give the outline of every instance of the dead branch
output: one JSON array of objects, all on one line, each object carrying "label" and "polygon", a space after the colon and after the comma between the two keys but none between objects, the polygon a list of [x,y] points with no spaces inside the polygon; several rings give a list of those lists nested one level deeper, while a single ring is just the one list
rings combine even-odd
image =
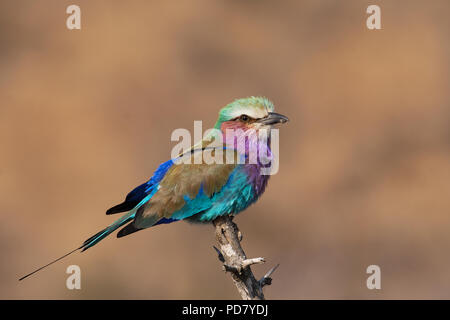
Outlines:
[{"label": "dead branch", "polygon": [[230,273],[233,281],[239,293],[244,300],[265,300],[262,288],[267,285],[271,284],[272,280],[270,277],[279,265],[274,266],[263,278],[257,281],[250,267],[252,264],[260,264],[265,262],[265,258],[253,258],[248,260],[240,244],[242,240],[242,235],[230,216],[217,217],[213,222],[216,230],[216,237],[219,248],[213,246],[218,254],[219,260],[223,263],[223,267],[225,271]]}]

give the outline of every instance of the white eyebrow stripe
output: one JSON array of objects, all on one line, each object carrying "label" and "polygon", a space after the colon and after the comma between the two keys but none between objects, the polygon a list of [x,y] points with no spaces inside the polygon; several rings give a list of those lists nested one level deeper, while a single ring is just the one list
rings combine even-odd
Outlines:
[{"label": "white eyebrow stripe", "polygon": [[268,115],[268,113],[266,109],[258,108],[247,108],[243,107],[241,108],[237,108],[230,113],[230,117],[232,118],[236,118],[244,114],[249,116],[250,117],[255,119],[262,118]]}]

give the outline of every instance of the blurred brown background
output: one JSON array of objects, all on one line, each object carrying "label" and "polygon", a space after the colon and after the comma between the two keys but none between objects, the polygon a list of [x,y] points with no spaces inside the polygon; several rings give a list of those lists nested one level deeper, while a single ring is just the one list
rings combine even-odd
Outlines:
[{"label": "blurred brown background", "polygon": [[[213,127],[219,108],[236,98],[261,94],[273,100],[278,112],[288,115],[292,122],[280,129],[280,172],[272,178],[263,198],[235,220],[244,234],[243,246],[249,257],[264,256],[269,263],[252,268],[259,277],[275,264],[280,263],[272,285],[265,290],[269,299],[337,298],[450,298],[450,184],[449,1],[418,1],[236,1],[28,1],[2,1],[0,5],[0,254],[0,298],[164,299],[239,298],[229,276],[223,273],[213,248],[214,236],[213,227],[177,223],[156,227],[119,240],[113,235],[82,255],[78,253],[19,284],[17,278],[73,248],[116,218],[103,214],[107,208],[121,201],[129,190],[149,178],[160,162],[167,160],[174,145],[169,138],[174,128],[193,128],[193,120],[204,120],[204,128]],[[366,28],[366,7],[372,3],[382,6],[382,30],[372,32]],[[67,291],[65,268],[72,263],[82,267],[82,290]],[[366,289],[366,267],[374,263],[382,267],[382,291]],[[67,30],[65,8],[72,3],[81,6],[82,30]]]}]

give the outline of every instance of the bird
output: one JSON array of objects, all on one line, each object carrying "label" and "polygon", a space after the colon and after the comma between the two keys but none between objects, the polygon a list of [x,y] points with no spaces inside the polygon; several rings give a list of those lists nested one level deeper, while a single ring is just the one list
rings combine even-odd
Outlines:
[{"label": "bird", "polygon": [[[274,125],[289,122],[287,117],[274,111],[274,105],[268,98],[252,96],[235,100],[220,109],[218,118],[211,133],[189,149],[161,164],[148,181],[138,186],[128,193],[124,201],[105,211],[107,215],[123,213],[121,217],[111,224],[86,240],[80,246],[55,260],[20,278],[19,281],[24,279],[79,250],[83,252],[97,244],[118,229],[117,237],[120,238],[157,225],[168,224],[183,220],[195,223],[209,223],[220,216],[234,216],[243,211],[259,199],[266,189],[270,174],[262,174],[262,169],[266,168],[274,158],[270,148],[271,138],[270,134]],[[201,161],[205,151],[220,161],[206,163]],[[253,152],[263,155],[255,161],[249,161]],[[244,145],[238,142],[245,141]]]}]

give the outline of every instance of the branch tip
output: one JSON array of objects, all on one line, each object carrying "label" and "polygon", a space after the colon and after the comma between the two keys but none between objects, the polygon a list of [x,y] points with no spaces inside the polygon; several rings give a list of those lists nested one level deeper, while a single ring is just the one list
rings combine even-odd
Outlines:
[{"label": "branch tip", "polygon": [[222,253],[217,247],[213,246],[213,247],[218,255],[218,258],[223,264],[225,261],[224,257]]},{"label": "branch tip", "polygon": [[259,283],[261,288],[262,288],[267,285],[271,285],[272,281],[272,278],[270,277],[273,273],[279,266],[281,264],[278,264],[272,268],[258,281]]},{"label": "branch tip", "polygon": [[247,259],[243,261],[241,267],[244,268],[245,268],[254,264],[260,264],[265,263],[265,259],[261,257],[257,258]]}]

